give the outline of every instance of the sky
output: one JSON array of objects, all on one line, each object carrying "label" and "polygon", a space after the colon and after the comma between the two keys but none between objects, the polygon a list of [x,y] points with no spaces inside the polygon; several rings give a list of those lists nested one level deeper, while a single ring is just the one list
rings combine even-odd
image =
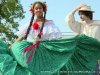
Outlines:
[{"label": "sky", "polygon": [[[20,26],[25,24],[28,23],[31,18],[31,14],[29,10],[30,9],[29,5],[30,7],[30,4],[36,1],[46,1],[47,7],[48,5],[47,10],[46,19],[51,20],[53,20],[56,26],[58,26],[58,27],[61,31],[62,32],[69,32],[69,33],[62,33],[65,35],[69,35],[74,34],[70,32],[74,32],[67,26],[67,24],[65,22],[65,17],[79,5],[82,4],[86,4],[90,6],[91,6],[92,10],[96,12],[93,14],[93,19],[96,20],[100,20],[100,7],[99,9],[100,5],[100,0],[21,0],[21,3],[23,7],[25,12],[27,13],[24,14],[25,16],[26,17],[19,22]],[[77,21],[81,21],[79,17],[78,12],[75,13],[75,18]]]}]

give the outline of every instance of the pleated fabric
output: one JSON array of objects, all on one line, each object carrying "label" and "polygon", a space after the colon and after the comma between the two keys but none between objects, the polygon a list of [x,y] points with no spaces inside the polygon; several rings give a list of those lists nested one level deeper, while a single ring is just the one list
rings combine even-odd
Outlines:
[{"label": "pleated fabric", "polygon": [[[11,49],[9,50],[6,44],[1,41],[0,42],[0,72],[4,75],[92,75],[94,72],[97,62],[97,61],[100,56],[100,42],[95,39],[82,34],[82,35],[76,37],[70,38],[62,38],[57,40],[47,41],[41,41],[39,45],[36,49],[33,49],[28,52],[24,55],[24,61],[22,58],[22,54],[23,50],[27,48],[28,47],[34,43],[31,42],[23,41],[17,42],[13,45]],[[26,62],[28,58],[28,57],[32,51],[33,50],[35,52],[33,56],[31,60],[27,65]]]}]

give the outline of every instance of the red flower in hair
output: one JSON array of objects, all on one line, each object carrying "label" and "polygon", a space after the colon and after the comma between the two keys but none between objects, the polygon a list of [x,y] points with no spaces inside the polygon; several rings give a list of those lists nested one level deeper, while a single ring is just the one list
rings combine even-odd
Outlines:
[{"label": "red flower in hair", "polygon": [[34,13],[34,12],[32,8],[29,10],[33,15]]},{"label": "red flower in hair", "polygon": [[42,11],[46,12],[47,10],[47,6],[46,2],[43,2],[43,8],[44,10]]},{"label": "red flower in hair", "polygon": [[47,7],[45,3],[43,6],[43,11],[46,12],[47,11]]},{"label": "red flower in hair", "polygon": [[39,26],[36,22],[33,24],[33,29],[36,30],[40,27]]}]

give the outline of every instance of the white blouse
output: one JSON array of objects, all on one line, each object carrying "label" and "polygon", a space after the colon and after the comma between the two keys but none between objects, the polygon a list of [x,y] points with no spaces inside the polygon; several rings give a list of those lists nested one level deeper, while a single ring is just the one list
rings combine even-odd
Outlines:
[{"label": "white blouse", "polygon": [[[44,23],[43,32],[42,30],[43,35],[41,37],[41,41],[48,40],[57,39],[63,36],[62,35],[62,34],[59,29],[54,23],[52,20],[49,20]],[[39,29],[37,30],[33,30],[32,26],[31,28],[28,35],[27,40],[28,41],[34,42],[32,41],[36,40],[33,38],[38,35],[39,31]],[[27,32],[27,29],[29,25],[29,24],[30,23],[26,24],[25,25],[20,27],[18,33],[17,31],[17,36],[19,36],[24,37],[26,32]]]}]

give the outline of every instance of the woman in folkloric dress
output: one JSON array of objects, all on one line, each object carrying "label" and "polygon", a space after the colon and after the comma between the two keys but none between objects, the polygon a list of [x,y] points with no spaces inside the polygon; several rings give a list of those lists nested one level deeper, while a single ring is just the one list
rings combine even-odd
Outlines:
[{"label": "woman in folkloric dress", "polygon": [[[70,38],[61,38],[62,36],[60,30],[54,25],[53,21],[45,19],[46,11],[46,6],[44,3],[40,2],[36,2],[32,4],[31,11],[33,15],[30,24],[26,24],[25,26],[22,26],[17,34],[19,36],[15,43],[12,45],[10,49],[8,49],[8,47],[4,42],[0,41],[0,73],[3,75],[92,75],[92,74],[94,71],[97,59],[100,57],[100,41],[99,43],[96,39],[86,36],[87,35],[82,35]],[[35,19],[33,19],[35,14],[38,17]],[[44,17],[42,16],[43,14],[44,12]]]}]

